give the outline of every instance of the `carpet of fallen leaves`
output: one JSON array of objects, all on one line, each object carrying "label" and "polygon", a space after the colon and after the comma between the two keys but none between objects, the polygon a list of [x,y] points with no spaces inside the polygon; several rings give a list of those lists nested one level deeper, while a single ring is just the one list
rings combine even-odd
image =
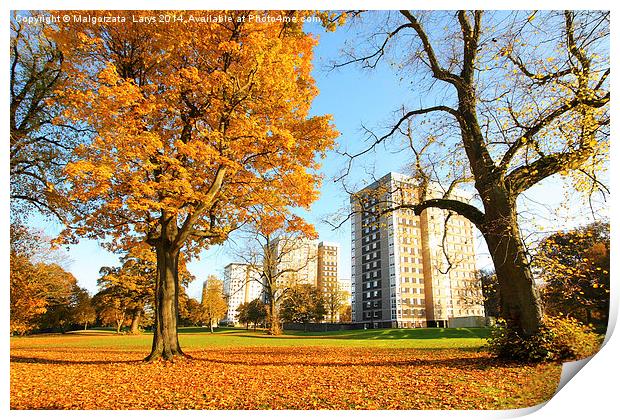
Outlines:
[{"label": "carpet of fallen leaves", "polygon": [[53,346],[49,348],[30,347],[26,345],[12,345],[10,377],[11,409],[22,409],[494,409],[519,408],[536,405],[551,398],[558,384],[561,366],[553,364],[531,365],[499,362],[480,352],[450,349],[442,350],[312,347],[243,347],[188,351],[193,359],[170,362],[145,363],[140,360],[146,355],[143,349],[90,349]]}]

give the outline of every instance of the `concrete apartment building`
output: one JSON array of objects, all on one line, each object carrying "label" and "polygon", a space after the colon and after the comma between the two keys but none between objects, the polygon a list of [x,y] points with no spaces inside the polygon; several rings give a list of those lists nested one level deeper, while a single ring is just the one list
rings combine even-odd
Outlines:
[{"label": "concrete apartment building", "polygon": [[[428,208],[418,217],[410,209],[400,209],[381,215],[380,211],[388,206],[393,208],[399,204],[416,202],[420,192],[414,180],[406,176],[391,172],[352,196],[351,203],[354,213],[352,220],[352,316],[354,322],[367,324],[371,327],[444,327],[471,318],[484,316],[481,290],[475,277],[475,259],[472,224],[465,218],[440,209]],[[429,192],[432,197],[440,197],[439,190]],[[451,197],[463,199],[462,193],[457,193]]]},{"label": "concrete apartment building", "polygon": [[349,278],[340,278],[338,281],[340,290],[345,291],[348,295],[348,300],[350,304],[350,299],[352,291],[351,288],[351,279]]},{"label": "concrete apartment building", "polygon": [[224,270],[223,290],[228,299],[228,310],[224,322],[238,324],[238,314],[237,309],[242,303],[246,303],[262,296],[262,286],[260,282],[260,273],[250,265],[241,263],[231,263],[226,266]]},{"label": "concrete apartment building", "polygon": [[318,268],[317,264],[319,248],[317,241],[303,238],[295,238],[283,237],[275,240],[272,246],[274,247],[273,256],[276,265],[275,270],[279,273],[283,273],[278,279],[278,283],[285,284],[310,284],[317,287],[317,273]]},{"label": "concrete apartment building", "polygon": [[324,293],[336,290],[340,290],[341,287],[339,281],[339,269],[340,247],[338,243],[322,241],[318,244],[317,253],[317,271],[316,286]]},{"label": "concrete apartment building", "polygon": [[322,293],[325,300],[325,305],[327,312],[325,319],[326,322],[339,322],[342,309],[344,305],[350,304],[351,292],[350,279],[341,279],[339,266],[340,252],[340,244],[332,242],[323,241],[318,244],[317,271],[317,287]]}]

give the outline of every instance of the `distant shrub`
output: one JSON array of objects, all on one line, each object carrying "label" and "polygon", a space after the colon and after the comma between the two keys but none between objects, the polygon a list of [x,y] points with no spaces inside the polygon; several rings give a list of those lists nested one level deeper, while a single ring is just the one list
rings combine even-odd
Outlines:
[{"label": "distant shrub", "polygon": [[573,318],[560,318],[546,317],[538,334],[530,337],[521,337],[517,331],[507,327],[505,321],[500,321],[492,329],[486,347],[494,355],[499,358],[531,362],[579,360],[593,355],[600,348],[601,338],[589,328],[583,325]]}]

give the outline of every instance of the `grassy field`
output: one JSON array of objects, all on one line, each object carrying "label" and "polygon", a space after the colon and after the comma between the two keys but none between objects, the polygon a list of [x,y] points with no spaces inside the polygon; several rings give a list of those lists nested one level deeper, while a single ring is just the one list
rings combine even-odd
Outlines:
[{"label": "grassy field", "polygon": [[[431,329],[392,329],[337,331],[314,333],[295,331],[286,331],[282,336],[268,336],[264,332],[234,328],[218,328],[212,335],[208,328],[191,327],[179,329],[179,340],[182,348],[189,350],[219,347],[245,347],[302,346],[339,347],[402,348],[437,349],[444,348],[455,348],[476,350],[483,346],[489,331],[485,328]],[[44,337],[57,337],[63,347],[104,348],[143,348],[146,353],[150,348],[152,335],[148,333],[137,335],[117,335],[113,330],[103,329],[76,331],[61,335],[56,334],[27,336],[22,338],[13,338],[13,342],[23,344],[33,348],[49,346],[47,340],[39,340]]]},{"label": "grassy field", "polygon": [[180,344],[193,359],[168,362],[146,363],[141,361],[150,351],[151,335],[118,335],[111,331],[93,330],[59,334],[47,334],[11,338],[11,407],[15,409],[384,409],[483,409],[520,408],[538,404],[550,398],[557,387],[561,369],[557,364],[532,365],[501,362],[493,359],[482,349],[488,330],[476,328],[448,329],[362,330],[316,333],[288,332],[278,337],[241,329],[220,329],[213,334],[202,328],[185,328],[180,331]]}]

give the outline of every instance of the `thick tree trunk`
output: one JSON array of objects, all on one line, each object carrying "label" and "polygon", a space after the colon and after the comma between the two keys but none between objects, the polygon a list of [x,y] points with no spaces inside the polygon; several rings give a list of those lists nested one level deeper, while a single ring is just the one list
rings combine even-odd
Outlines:
[{"label": "thick tree trunk", "polygon": [[132,315],[132,319],[130,329],[130,333],[133,334],[139,334],[140,332],[139,326],[142,310],[138,308],[139,309],[135,309]]},{"label": "thick tree trunk", "polygon": [[279,318],[278,309],[276,304],[275,299],[270,299],[268,307],[269,307],[269,313],[270,327],[267,334],[274,335],[281,335],[282,331]]},{"label": "thick tree trunk", "polygon": [[173,250],[169,244],[169,241],[162,239],[156,248],[157,254],[157,269],[155,313],[155,318],[154,333],[151,353],[144,361],[153,361],[158,359],[171,360],[175,357],[180,356],[186,356],[182,351],[178,339],[177,328],[178,288],[179,284],[178,275],[178,268],[179,250]]},{"label": "thick tree trunk", "polygon": [[515,200],[501,187],[497,187],[484,199],[486,211],[484,236],[494,264],[499,285],[501,300],[501,315],[506,321],[509,327],[515,328],[522,336],[530,336],[538,333],[542,320],[542,309],[539,296],[527,258],[525,248],[517,225],[516,204]]}]

